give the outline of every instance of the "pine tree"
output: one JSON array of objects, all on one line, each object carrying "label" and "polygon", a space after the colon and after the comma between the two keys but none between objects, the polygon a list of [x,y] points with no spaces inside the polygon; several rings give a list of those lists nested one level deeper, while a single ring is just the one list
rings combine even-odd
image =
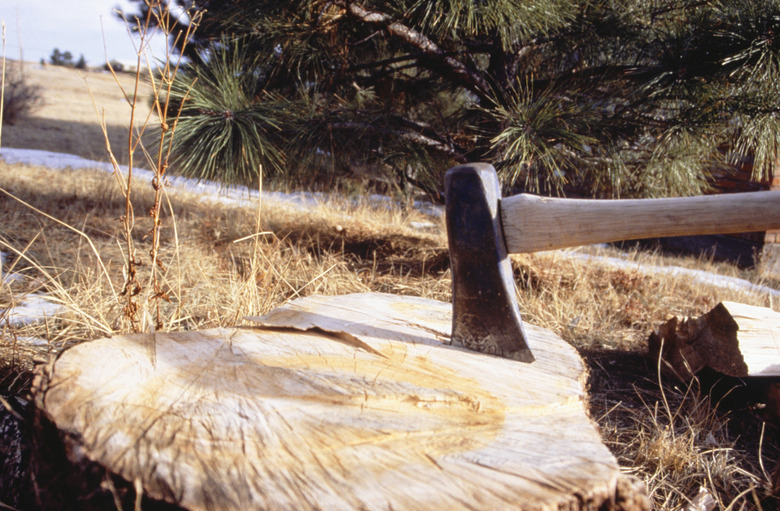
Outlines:
[{"label": "pine tree", "polygon": [[62,52],[57,48],[55,48],[52,53],[50,57],[50,61],[52,65],[59,66],[72,67],[74,66],[72,53],[69,51]]},{"label": "pine tree", "polygon": [[[184,103],[183,117],[195,124],[222,119],[217,144],[193,146],[185,137],[173,142],[183,169],[197,173],[208,156],[204,151],[244,154],[274,149],[272,163],[280,169],[348,169],[362,163],[385,170],[401,183],[414,184],[436,196],[443,170],[458,162],[484,160],[496,165],[506,186],[539,192],[607,196],[645,196],[698,193],[707,187],[707,171],[727,164],[730,158],[753,157],[757,174],[767,175],[779,157],[780,0],[695,1],[691,0],[363,0],[257,0],[251,3],[232,0],[176,0],[180,6],[206,10],[190,52],[191,66],[180,76],[185,84],[206,73],[217,79],[198,105]],[[235,111],[218,98],[237,85],[247,110],[260,109],[263,114],[239,128]],[[240,72],[218,78],[216,70],[225,59],[239,59],[229,65]],[[246,145],[229,133],[256,132],[254,145]],[[239,75],[252,77],[231,86]]]}]

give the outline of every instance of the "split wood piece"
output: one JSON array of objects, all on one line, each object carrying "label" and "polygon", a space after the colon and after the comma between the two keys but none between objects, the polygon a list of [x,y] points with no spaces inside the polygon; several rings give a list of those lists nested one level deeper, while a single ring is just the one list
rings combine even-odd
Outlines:
[{"label": "split wood piece", "polygon": [[[649,338],[649,354],[657,362],[661,356],[662,369],[683,381],[689,381],[706,367],[724,375],[739,378],[750,378],[760,398],[766,402],[768,420],[780,423],[780,326],[780,313],[768,308],[727,301],[723,301],[711,310],[698,318],[679,319],[675,317],[660,326]],[[773,477],[773,494],[780,497],[780,463],[777,463]]]},{"label": "split wood piece", "polygon": [[264,509],[650,509],[643,484],[622,474],[587,414],[584,391],[585,367],[575,350],[551,332],[528,325],[528,338],[538,360],[532,365],[448,345],[452,306],[433,300],[377,294],[301,298],[256,320],[262,327],[217,329],[195,332],[126,335],[82,344],[68,350],[38,372],[33,390],[39,415],[53,424],[73,463],[86,459],[142,487],[146,495],[193,510]]},{"label": "split wood piece", "polygon": [[732,302],[724,301],[707,313],[698,318],[683,319],[672,318],[650,335],[649,342],[650,354],[657,359],[662,352],[663,367],[683,381],[687,381],[704,368],[708,367],[727,376],[738,377],[780,377],[780,314],[771,309]]}]

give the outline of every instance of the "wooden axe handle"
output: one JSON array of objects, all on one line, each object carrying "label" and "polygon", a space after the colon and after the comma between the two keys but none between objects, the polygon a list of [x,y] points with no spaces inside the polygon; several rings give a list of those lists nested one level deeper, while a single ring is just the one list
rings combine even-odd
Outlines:
[{"label": "wooden axe handle", "polygon": [[545,198],[527,194],[522,194],[504,198],[500,204],[504,236],[508,253],[532,252],[599,243],[666,236],[763,231],[780,228],[780,190],[677,198],[610,200]]}]

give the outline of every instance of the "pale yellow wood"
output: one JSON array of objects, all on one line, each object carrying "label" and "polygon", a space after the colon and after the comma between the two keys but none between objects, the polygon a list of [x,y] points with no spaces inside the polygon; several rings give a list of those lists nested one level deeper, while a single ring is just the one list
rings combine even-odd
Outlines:
[{"label": "pale yellow wood", "polygon": [[724,301],[699,318],[671,319],[649,337],[651,355],[656,356],[662,351],[665,366],[682,379],[688,379],[706,367],[732,377],[780,377],[780,314],[768,308],[733,302]]},{"label": "pale yellow wood", "polygon": [[738,326],[737,337],[740,352],[748,371],[743,376],[780,376],[780,313],[768,308],[755,306],[734,302],[724,301],[723,304]]},{"label": "pale yellow wood", "polygon": [[524,194],[507,197],[500,202],[504,233],[508,253],[530,252],[616,241],[667,236],[763,231],[780,228],[780,190],[678,198],[614,200],[567,199],[547,198]]},{"label": "pale yellow wood", "polygon": [[648,509],[647,496],[624,476],[587,415],[584,390],[585,367],[574,349],[550,332],[527,324],[528,339],[537,361],[531,365],[447,346],[452,306],[438,301],[378,294],[362,294],[336,297],[313,297],[296,301],[256,320],[262,327],[217,329],[197,332],[128,335],[86,343],[68,350],[38,375],[34,391],[39,409],[55,424],[73,454],[96,462],[130,481],[139,480],[147,494],[194,510],[209,509],[421,509]]}]

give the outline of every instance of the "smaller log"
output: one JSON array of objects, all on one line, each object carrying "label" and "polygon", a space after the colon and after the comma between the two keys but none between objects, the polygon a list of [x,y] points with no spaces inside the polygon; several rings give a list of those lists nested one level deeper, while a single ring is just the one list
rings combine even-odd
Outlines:
[{"label": "smaller log", "polygon": [[660,326],[649,338],[649,354],[656,360],[661,356],[664,370],[684,381],[689,380],[706,367],[728,376],[737,377],[780,377],[780,314],[768,308],[724,301],[707,313],[697,318],[680,319],[675,317]]},{"label": "smaller log", "polygon": [[[670,373],[682,381],[689,381],[698,373],[707,368],[727,376],[738,378],[750,378],[749,385],[766,404],[767,417],[776,423],[780,422],[780,343],[780,313],[768,308],[733,302],[724,301],[699,318],[688,318],[681,320],[675,317],[663,324],[649,336],[649,354],[655,361],[661,360],[663,372]],[[780,497],[780,463],[777,463],[773,477],[773,494]]]}]

